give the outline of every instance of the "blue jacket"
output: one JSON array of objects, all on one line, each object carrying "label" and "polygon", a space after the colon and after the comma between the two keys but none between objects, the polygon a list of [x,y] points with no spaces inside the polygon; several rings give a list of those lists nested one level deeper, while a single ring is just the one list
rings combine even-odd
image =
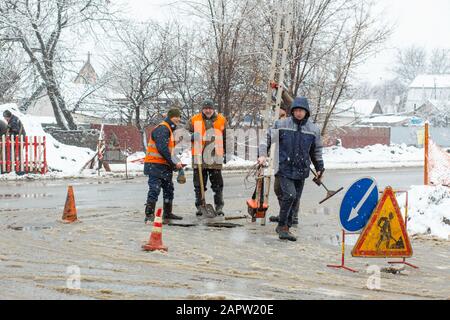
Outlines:
[{"label": "blue jacket", "polygon": [[[170,166],[164,165],[166,164],[147,163],[144,164],[144,174],[157,176],[163,179],[171,179],[173,170],[176,165],[179,161],[177,158],[173,159],[170,151],[168,146],[170,141],[170,132],[167,127],[160,125],[152,131],[151,135],[153,140],[155,141],[157,150],[168,162]],[[176,129],[176,125],[167,118],[163,120],[169,124],[173,133]]]},{"label": "blue jacket", "polygon": [[262,142],[260,146],[260,155],[269,157],[271,144],[276,142],[277,151],[275,153],[274,165],[275,171],[275,175],[285,177],[296,180],[306,179],[309,175],[311,161],[317,171],[322,171],[324,168],[322,153],[323,146],[321,138],[320,129],[308,117],[301,121],[297,120],[291,117],[274,122],[273,128],[269,129],[267,136],[267,140]]},{"label": "blue jacket", "polygon": [[23,127],[22,123],[17,116],[14,115],[13,114],[8,123],[7,128],[9,135],[21,135],[25,136],[26,134],[25,130]]}]

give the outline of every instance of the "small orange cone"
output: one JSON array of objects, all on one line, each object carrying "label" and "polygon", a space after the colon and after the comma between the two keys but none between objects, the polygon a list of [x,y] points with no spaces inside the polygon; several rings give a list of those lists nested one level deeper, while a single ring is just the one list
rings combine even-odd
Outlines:
[{"label": "small orange cone", "polygon": [[77,217],[77,210],[75,205],[75,201],[73,187],[69,186],[65,205],[62,220],[63,223],[70,224],[70,223],[79,222],[78,218]]},{"label": "small orange cone", "polygon": [[146,251],[154,251],[158,250],[163,251],[168,251],[167,247],[163,245],[162,240],[162,209],[160,208],[156,213],[154,221],[150,238],[149,242],[145,245],[142,246],[143,250]]}]

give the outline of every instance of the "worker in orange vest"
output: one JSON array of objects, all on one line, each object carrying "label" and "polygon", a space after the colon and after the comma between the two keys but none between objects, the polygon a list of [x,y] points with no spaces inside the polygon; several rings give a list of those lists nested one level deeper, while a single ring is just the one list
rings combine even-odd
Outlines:
[{"label": "worker in orange vest", "polygon": [[180,110],[175,108],[168,111],[166,119],[159,124],[152,132],[149,138],[144,167],[144,174],[148,176],[148,184],[149,188],[145,210],[145,223],[148,224],[154,219],[155,208],[162,187],[163,190],[163,222],[167,223],[171,220],[181,220],[182,218],[172,213],[174,196],[173,171],[182,169],[183,165],[179,159],[174,155],[175,142],[173,134],[181,120],[181,114]]},{"label": "worker in orange vest", "polygon": [[222,171],[224,160],[224,146],[225,130],[227,126],[227,120],[221,113],[217,113],[214,107],[214,102],[210,99],[205,99],[202,104],[202,108],[201,112],[193,116],[186,125],[186,129],[191,132],[193,168],[194,169],[193,180],[196,198],[195,203],[197,210],[196,216],[202,215],[199,209],[201,202],[201,193],[198,164],[201,163],[203,176],[203,183],[206,192],[208,177],[211,182],[211,187],[214,193],[215,210],[218,215],[224,215],[223,210],[224,205],[223,192],[224,183],[223,182]]}]

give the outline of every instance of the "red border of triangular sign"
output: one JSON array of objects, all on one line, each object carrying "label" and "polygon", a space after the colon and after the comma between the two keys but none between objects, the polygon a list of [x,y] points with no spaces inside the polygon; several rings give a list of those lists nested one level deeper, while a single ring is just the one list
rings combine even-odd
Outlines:
[{"label": "red border of triangular sign", "polygon": [[[387,187],[384,192],[382,197],[374,211],[368,223],[361,234],[355,246],[352,251],[352,257],[370,257],[374,258],[393,257],[410,257],[413,255],[413,251],[411,245],[403,219],[400,209],[393,190],[391,187]],[[400,224],[405,244],[406,249],[402,251],[397,250],[395,251],[366,251],[360,250],[369,233],[372,228],[373,224],[377,221],[379,215],[388,197],[390,197],[395,209],[395,213]]]}]

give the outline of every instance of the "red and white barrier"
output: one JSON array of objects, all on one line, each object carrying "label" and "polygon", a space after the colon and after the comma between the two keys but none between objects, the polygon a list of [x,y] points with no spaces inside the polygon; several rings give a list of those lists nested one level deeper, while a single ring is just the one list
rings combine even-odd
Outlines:
[{"label": "red and white barrier", "polygon": [[1,155],[0,160],[0,169],[1,173],[9,173],[13,171],[18,172],[46,174],[48,170],[46,155],[46,136],[6,136],[4,135],[0,137],[0,151]]}]

